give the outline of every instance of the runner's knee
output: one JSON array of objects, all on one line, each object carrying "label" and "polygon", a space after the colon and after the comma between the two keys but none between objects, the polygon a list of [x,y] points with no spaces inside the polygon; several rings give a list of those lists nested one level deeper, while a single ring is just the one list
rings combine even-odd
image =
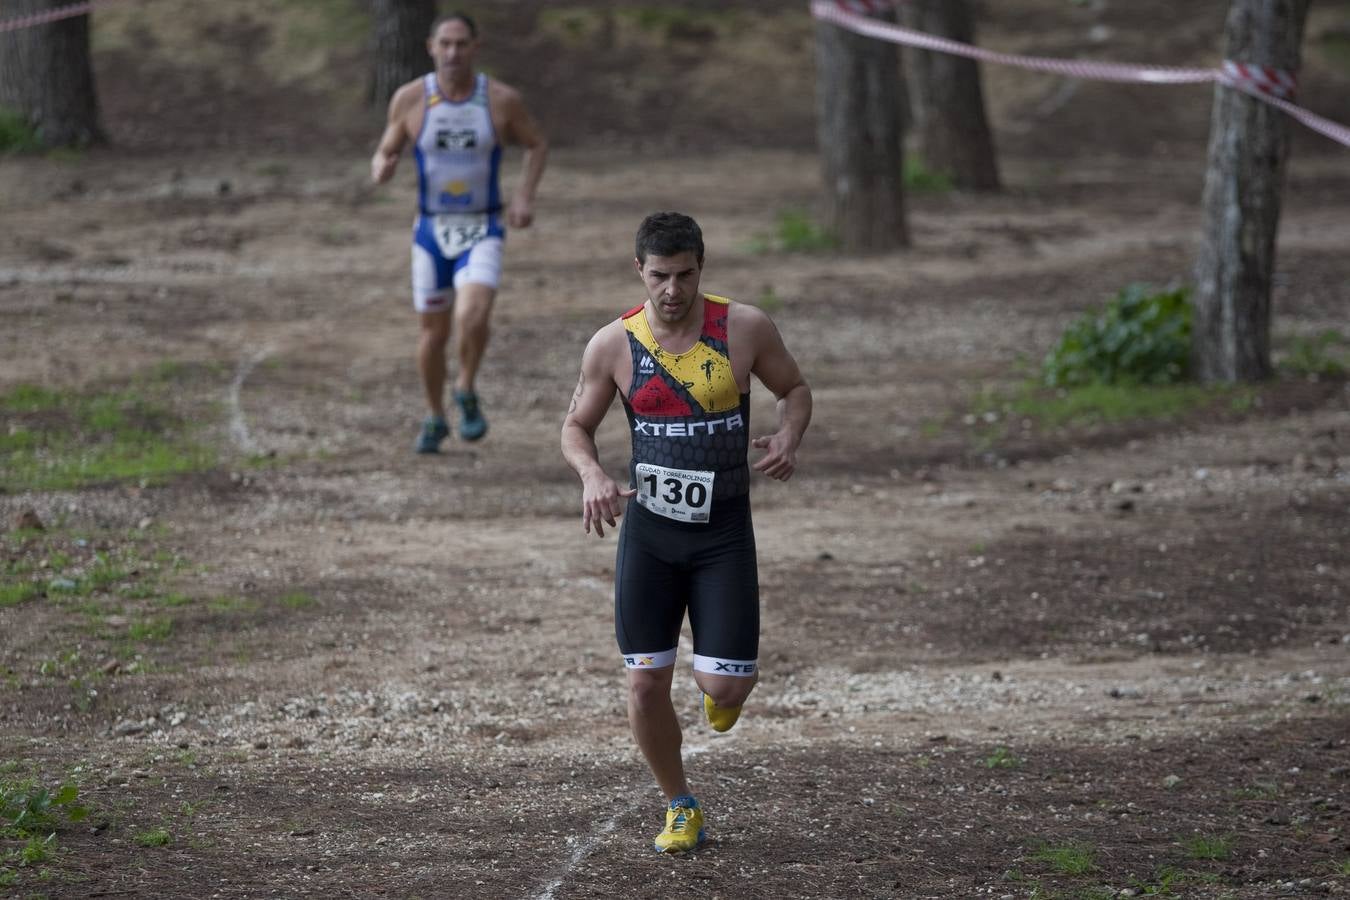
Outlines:
[{"label": "runner's knee", "polygon": [[636,672],[629,672],[628,689],[632,705],[639,713],[670,705],[671,671],[667,669]]},{"label": "runner's knee", "polygon": [[451,321],[448,313],[424,314],[420,317],[420,331],[421,339],[426,342],[444,344],[448,339],[451,329]]},{"label": "runner's knee", "polygon": [[757,677],[742,677],[710,676],[700,672],[701,677],[696,677],[701,690],[710,697],[717,706],[725,708],[743,705],[757,682]]}]

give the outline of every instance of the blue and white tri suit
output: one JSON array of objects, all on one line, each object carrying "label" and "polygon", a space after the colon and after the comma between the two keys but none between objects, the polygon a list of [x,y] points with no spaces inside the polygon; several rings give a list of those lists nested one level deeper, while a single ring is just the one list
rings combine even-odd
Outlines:
[{"label": "blue and white tri suit", "polygon": [[484,283],[494,288],[499,284],[504,229],[499,177],[502,148],[493,125],[488,96],[488,77],[478,73],[472,94],[461,102],[450,101],[442,93],[433,72],[423,78],[424,109],[423,124],[414,146],[419,182],[419,212],[413,228],[412,278],[414,306],[420,312],[438,312],[452,307],[455,290],[465,282]]}]

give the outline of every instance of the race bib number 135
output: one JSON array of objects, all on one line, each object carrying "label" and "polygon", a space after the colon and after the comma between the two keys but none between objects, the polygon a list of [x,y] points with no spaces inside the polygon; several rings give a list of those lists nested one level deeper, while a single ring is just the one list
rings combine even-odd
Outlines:
[{"label": "race bib number 135", "polygon": [[453,259],[474,246],[486,236],[488,231],[488,217],[486,213],[478,214],[442,214],[434,216],[433,233],[442,254],[446,259]]},{"label": "race bib number 135", "polygon": [[652,512],[677,521],[693,523],[705,523],[709,520],[715,472],[671,469],[640,462],[636,467],[638,503]]}]

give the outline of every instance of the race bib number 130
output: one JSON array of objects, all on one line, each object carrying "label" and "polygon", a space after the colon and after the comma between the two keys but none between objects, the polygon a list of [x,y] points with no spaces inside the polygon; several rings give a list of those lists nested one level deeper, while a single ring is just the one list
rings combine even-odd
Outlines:
[{"label": "race bib number 130", "polygon": [[693,523],[705,523],[709,521],[715,472],[671,469],[640,462],[636,467],[638,503],[652,512],[677,521]]},{"label": "race bib number 130", "polygon": [[453,259],[471,248],[485,237],[488,231],[488,217],[486,213],[476,214],[441,214],[434,217],[433,232],[442,255],[447,259]]}]

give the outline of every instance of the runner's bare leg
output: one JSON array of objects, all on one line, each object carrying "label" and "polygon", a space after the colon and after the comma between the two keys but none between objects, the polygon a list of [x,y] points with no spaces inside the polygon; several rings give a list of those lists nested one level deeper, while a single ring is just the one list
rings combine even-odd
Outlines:
[{"label": "runner's bare leg", "polygon": [[628,712],[633,735],[652,771],[660,788],[668,800],[691,793],[685,777],[681,754],[682,735],[670,695],[674,666],[657,669],[627,670],[628,692]]},{"label": "runner's bare leg", "polygon": [[485,284],[469,282],[464,284],[456,293],[454,317],[459,365],[456,381],[456,391],[471,393],[489,340],[489,319],[496,292],[495,288]]},{"label": "runner's bare leg", "polygon": [[420,332],[417,356],[419,372],[421,376],[430,413],[443,419],[445,415],[444,394],[447,367],[446,362],[446,349],[451,330],[451,310],[420,313]]}]

